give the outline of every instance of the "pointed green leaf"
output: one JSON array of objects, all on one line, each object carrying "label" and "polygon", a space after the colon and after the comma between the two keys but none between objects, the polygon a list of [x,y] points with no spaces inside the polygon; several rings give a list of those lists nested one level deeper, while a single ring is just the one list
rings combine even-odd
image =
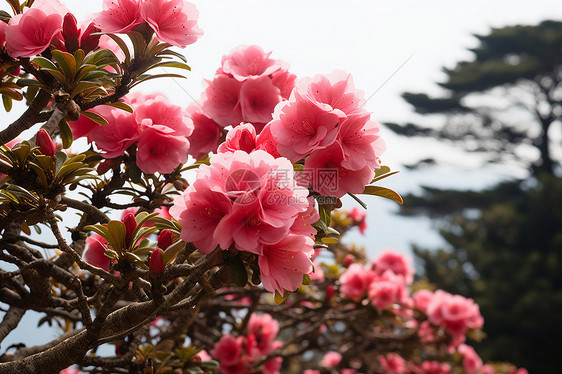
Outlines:
[{"label": "pointed green leaf", "polygon": [[403,204],[403,200],[401,196],[396,192],[388,188],[377,186],[366,186],[364,191],[363,194],[367,194],[377,196],[383,197],[397,202],[398,203],[402,205]]},{"label": "pointed green leaf", "polygon": [[237,286],[242,287],[246,286],[248,280],[248,276],[247,272],[246,267],[240,256],[236,256],[228,259],[228,263],[230,270],[231,277],[234,282]]},{"label": "pointed green leaf", "polygon": [[103,105],[106,105],[111,106],[117,108],[118,108],[130,113],[133,113],[133,108],[129,105],[125,103],[121,102],[114,102],[112,103],[107,103]]},{"label": "pointed green leaf", "polygon": [[70,148],[73,142],[73,136],[72,131],[67,121],[63,119],[59,123],[59,130],[62,142],[63,148],[66,149]]},{"label": "pointed green leaf", "polygon": [[102,125],[107,125],[109,124],[107,120],[98,114],[94,113],[95,112],[82,111],[81,114],[85,116],[97,124]]},{"label": "pointed green leaf", "polygon": [[30,61],[34,63],[37,65],[41,68],[44,68],[54,70],[58,70],[57,66],[51,61],[49,59],[42,57],[37,57]]}]

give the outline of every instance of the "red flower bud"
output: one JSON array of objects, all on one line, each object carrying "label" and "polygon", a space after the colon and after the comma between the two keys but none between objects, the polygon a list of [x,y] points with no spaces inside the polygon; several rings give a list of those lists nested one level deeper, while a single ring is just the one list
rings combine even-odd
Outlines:
[{"label": "red flower bud", "polygon": [[67,51],[71,53],[75,52],[78,48],[78,40],[80,32],[77,26],[77,21],[75,17],[71,13],[67,13],[64,17],[62,35],[64,39],[64,43]]},{"label": "red flower bud", "polygon": [[163,229],[165,230],[162,230],[158,237],[158,247],[164,249],[162,250],[166,250],[173,242],[173,236],[172,232],[168,229]]},{"label": "red flower bud", "polygon": [[56,150],[56,145],[51,138],[48,133],[44,129],[40,129],[36,137],[36,145],[39,146],[40,152],[45,155],[49,156],[53,156],[55,154]]},{"label": "red flower bud", "polygon": [[326,288],[326,299],[329,300],[333,297],[335,293],[333,285],[328,285]]},{"label": "red flower bud", "polygon": [[137,223],[135,217],[133,213],[129,212],[129,213],[124,216],[126,217],[123,217],[122,222],[124,223],[126,230],[126,241],[129,242],[133,233],[137,226]]},{"label": "red flower bud", "polygon": [[152,253],[150,258],[149,265],[149,273],[152,275],[160,274],[164,271],[165,265],[164,265],[161,253],[162,252],[160,248],[156,248]]},{"label": "red flower bud", "polygon": [[109,159],[107,160],[101,161],[96,170],[98,174],[101,175],[105,174],[107,171],[113,168],[113,160]]},{"label": "red flower bud", "polygon": [[83,49],[85,53],[87,53],[93,50],[98,47],[101,35],[90,35],[96,33],[100,31],[97,27],[95,27],[94,23],[90,23],[86,29],[83,32],[80,39],[80,48]]}]

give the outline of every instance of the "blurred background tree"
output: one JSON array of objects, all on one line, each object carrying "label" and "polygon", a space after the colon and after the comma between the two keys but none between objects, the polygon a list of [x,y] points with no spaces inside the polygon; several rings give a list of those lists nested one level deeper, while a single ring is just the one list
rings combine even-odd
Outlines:
[{"label": "blurred background tree", "polygon": [[[428,215],[441,221],[440,233],[449,246],[438,249],[414,248],[416,259],[429,281],[440,288],[474,298],[481,308],[488,337],[477,345],[484,359],[497,361],[508,360],[528,368],[530,373],[552,372],[559,367],[560,341],[562,334],[562,226],[562,179],[556,176],[560,161],[553,150],[557,145],[556,131],[562,112],[562,22],[545,21],[535,26],[515,26],[493,29],[486,35],[476,35],[478,46],[470,50],[474,53],[474,60],[460,62],[452,69],[444,69],[447,78],[439,85],[446,91],[442,97],[431,97],[423,93],[404,93],[403,97],[424,117],[445,117],[444,121],[427,125],[386,123],[387,127],[398,134],[411,137],[430,136],[484,156],[487,162],[503,164],[515,163],[529,171],[529,177],[523,180],[510,180],[483,191],[444,190],[425,187],[422,196],[406,196],[402,214]],[[422,160],[417,166],[436,160]]]}]

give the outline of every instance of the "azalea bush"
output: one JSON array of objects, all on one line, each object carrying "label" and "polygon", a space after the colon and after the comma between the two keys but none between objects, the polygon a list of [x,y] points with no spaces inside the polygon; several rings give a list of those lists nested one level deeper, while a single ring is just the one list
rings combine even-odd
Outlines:
[{"label": "azalea bush", "polygon": [[[350,74],[340,71],[299,79],[289,71],[289,65],[256,46],[239,46],[224,56],[198,101],[180,108],[157,91],[149,94],[134,91],[138,84],[157,86],[158,78],[184,78],[188,60],[178,51],[201,38],[196,7],[183,0],[104,0],[102,10],[91,19],[79,22],[59,1],[7,1],[13,13],[0,12],[1,95],[6,112],[27,106],[18,119],[0,130],[0,299],[3,315],[0,325],[0,343],[16,328],[27,310],[41,313],[40,323],[60,328],[60,335],[46,344],[1,346],[0,369],[1,373],[311,373],[515,373],[517,369],[508,364],[484,365],[468,341],[482,338],[483,317],[474,301],[414,282],[414,273],[408,258],[387,250],[370,262],[363,250],[341,240],[346,231],[366,229],[363,193],[403,202],[397,193],[378,184],[395,173],[381,163],[386,144]],[[345,211],[340,198],[350,195],[359,206]]]}]

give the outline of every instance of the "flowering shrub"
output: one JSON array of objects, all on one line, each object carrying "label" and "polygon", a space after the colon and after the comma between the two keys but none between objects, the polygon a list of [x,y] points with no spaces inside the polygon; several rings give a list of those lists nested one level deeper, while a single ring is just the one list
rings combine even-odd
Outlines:
[{"label": "flowering shrub", "polygon": [[[103,10],[79,28],[77,19],[59,1],[7,1],[14,14],[2,13],[0,28],[1,88],[4,108],[10,112],[14,101],[25,101],[30,106],[19,119],[0,130],[0,280],[0,302],[8,307],[0,326],[0,343],[30,309],[44,315],[39,322],[61,327],[62,335],[46,345],[6,347],[0,357],[0,372],[66,373],[87,372],[172,373],[443,373],[465,371],[470,373],[515,372],[510,365],[484,365],[466,338],[479,339],[484,321],[475,302],[461,296],[425,289],[415,283],[412,266],[404,256],[387,250],[369,264],[362,249],[342,244],[341,237],[356,226],[364,234],[367,222],[363,210],[338,211],[346,193],[366,208],[358,194],[381,196],[403,203],[398,193],[375,184],[394,173],[380,161],[385,148],[378,125],[364,107],[363,93],[355,88],[350,74],[340,71],[299,79],[288,70],[288,65],[257,46],[240,46],[224,57],[213,78],[207,82],[199,104],[173,105],[159,92],[143,95],[133,91],[139,83],[163,77],[182,78],[180,74],[157,74],[156,67],[189,70],[185,57],[171,47],[186,47],[201,38],[196,7],[185,0],[103,0]],[[41,122],[41,127],[31,139],[16,140],[24,131]],[[114,356],[98,356],[97,347],[114,344]],[[73,140],[85,137],[89,149],[76,148]],[[54,241],[32,234],[46,227]],[[69,219],[67,210],[79,214],[79,220]]]}]

